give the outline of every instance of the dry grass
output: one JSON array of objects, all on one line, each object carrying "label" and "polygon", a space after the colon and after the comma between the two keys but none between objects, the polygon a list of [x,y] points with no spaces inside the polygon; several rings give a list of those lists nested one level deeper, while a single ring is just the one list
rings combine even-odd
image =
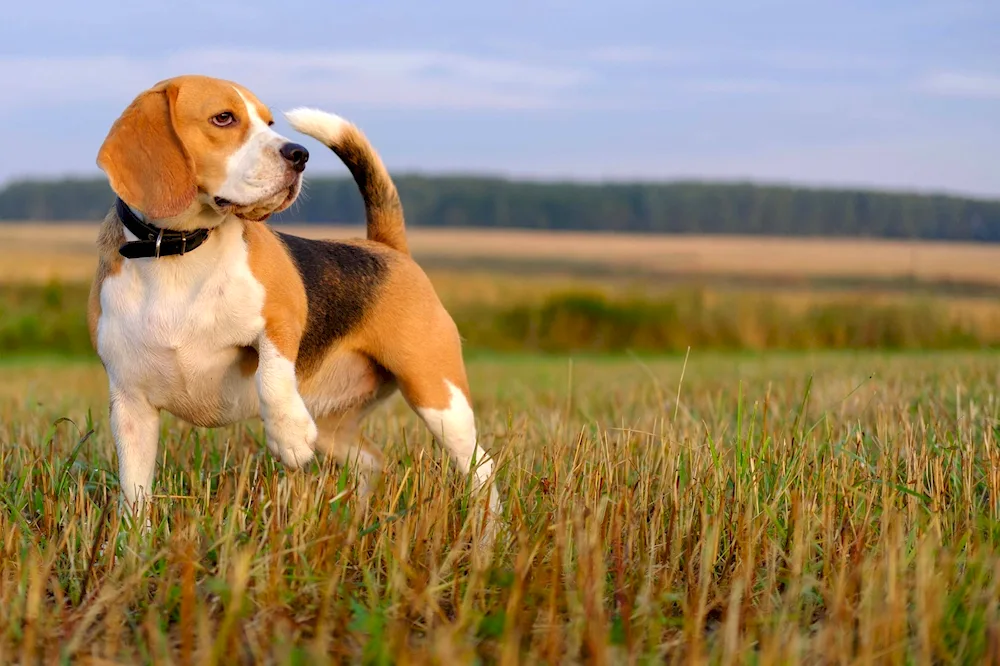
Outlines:
[{"label": "dry grass", "polygon": [[[409,228],[408,233],[414,255],[431,265],[437,262],[503,261],[567,267],[624,269],[662,275],[716,276],[793,279],[841,278],[848,279],[908,280],[1000,285],[1000,245],[847,239],[802,239],[723,236],[719,237],[575,233],[537,231]],[[93,241],[97,227],[93,224],[46,225],[38,224],[4,224],[0,226],[0,281],[50,280],[76,281],[90,278],[95,261]],[[339,238],[363,235],[361,228],[322,226],[284,226],[284,230],[310,237]]]},{"label": "dry grass", "polygon": [[265,453],[258,424],[209,431],[187,430],[165,418],[153,534],[145,541],[103,510],[117,494],[102,372],[98,365],[0,365],[0,608],[0,653],[4,661],[106,663],[696,663],[995,663],[1000,657],[1000,449],[1000,357],[988,354],[905,356],[834,354],[813,356],[709,357],[680,361],[481,359],[469,363],[483,443],[499,457],[508,534],[479,568],[470,560],[465,491],[416,419],[397,402],[371,417],[365,434],[388,445],[384,486],[367,518],[346,495],[347,478],[325,467],[288,475]]}]

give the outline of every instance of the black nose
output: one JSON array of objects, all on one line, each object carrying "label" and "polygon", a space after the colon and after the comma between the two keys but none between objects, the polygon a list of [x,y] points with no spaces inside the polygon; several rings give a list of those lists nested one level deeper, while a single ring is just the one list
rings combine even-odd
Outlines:
[{"label": "black nose", "polygon": [[286,143],[281,148],[279,152],[284,159],[288,161],[294,170],[300,172],[304,170],[309,157],[309,154],[306,148],[298,144],[292,143]]}]

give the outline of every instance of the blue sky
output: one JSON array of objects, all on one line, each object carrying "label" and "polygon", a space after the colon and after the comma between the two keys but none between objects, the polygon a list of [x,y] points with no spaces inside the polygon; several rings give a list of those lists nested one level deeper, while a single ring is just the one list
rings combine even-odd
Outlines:
[{"label": "blue sky", "polygon": [[[93,160],[111,122],[138,92],[159,80],[180,73],[201,73],[239,80],[276,111],[300,105],[318,106],[351,118],[368,134],[392,170],[489,173],[516,177],[603,180],[694,178],[880,187],[1000,196],[1000,3],[995,0],[740,0],[420,2],[398,0],[242,2],[58,1],[14,4],[0,26],[0,183],[16,177],[99,175]],[[347,174],[333,155],[315,150],[309,172]]]}]

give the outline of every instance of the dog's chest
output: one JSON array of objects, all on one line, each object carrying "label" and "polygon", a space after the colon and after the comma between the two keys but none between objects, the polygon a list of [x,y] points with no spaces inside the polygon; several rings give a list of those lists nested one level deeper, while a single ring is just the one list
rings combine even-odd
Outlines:
[{"label": "dog's chest", "polygon": [[102,312],[98,328],[98,350],[106,366],[113,386],[120,391],[141,393],[152,405],[199,425],[219,425],[248,417],[257,412],[257,402],[252,375],[241,360],[241,349],[252,344],[263,325],[262,310],[265,292],[238,253],[229,252],[212,262],[207,255],[185,271],[178,263],[157,265],[125,265],[120,273],[104,281],[101,292]]}]

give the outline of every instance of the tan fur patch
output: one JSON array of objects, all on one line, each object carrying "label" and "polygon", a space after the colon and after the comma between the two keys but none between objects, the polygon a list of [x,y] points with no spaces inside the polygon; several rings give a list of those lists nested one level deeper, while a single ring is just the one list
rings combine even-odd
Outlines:
[{"label": "tan fur patch", "polygon": [[393,258],[390,276],[373,311],[369,326],[359,332],[357,341],[352,341],[351,347],[369,355],[376,360],[395,377],[405,398],[414,406],[445,410],[450,404],[451,396],[446,380],[456,386],[472,404],[462,353],[460,335],[452,319],[441,303],[428,277],[413,260],[388,250]]},{"label": "tan fur patch", "polygon": [[297,357],[299,344],[306,324],[307,304],[305,288],[290,256],[285,247],[269,228],[264,223],[245,221],[243,235],[248,247],[248,262],[252,273],[265,289],[265,299],[263,309],[266,335],[284,357],[294,363]]},{"label": "tan fur patch", "polygon": [[471,404],[471,397],[461,352],[460,341],[457,334],[457,330],[442,322],[430,331],[431,335],[438,334],[442,336],[423,349],[406,348],[400,358],[404,364],[396,374],[402,392],[407,401],[416,408],[420,407],[442,410],[447,409],[451,403],[451,394],[445,380],[456,386]]},{"label": "tan fur patch", "polygon": [[98,255],[98,264],[95,276],[92,283],[88,301],[87,320],[92,346],[96,352],[97,346],[97,325],[101,314],[100,297],[100,289],[105,279],[118,273],[121,268],[122,258],[118,250],[126,241],[121,223],[113,206],[102,223],[97,237]]},{"label": "tan fur patch", "polygon": [[107,174],[111,187],[127,203],[142,210],[147,215],[156,219],[175,217],[187,210],[194,203],[197,193],[196,166],[177,132],[176,117],[176,105],[180,88],[170,81],[143,92],[130,104],[113,125],[99,151],[97,164]]}]

